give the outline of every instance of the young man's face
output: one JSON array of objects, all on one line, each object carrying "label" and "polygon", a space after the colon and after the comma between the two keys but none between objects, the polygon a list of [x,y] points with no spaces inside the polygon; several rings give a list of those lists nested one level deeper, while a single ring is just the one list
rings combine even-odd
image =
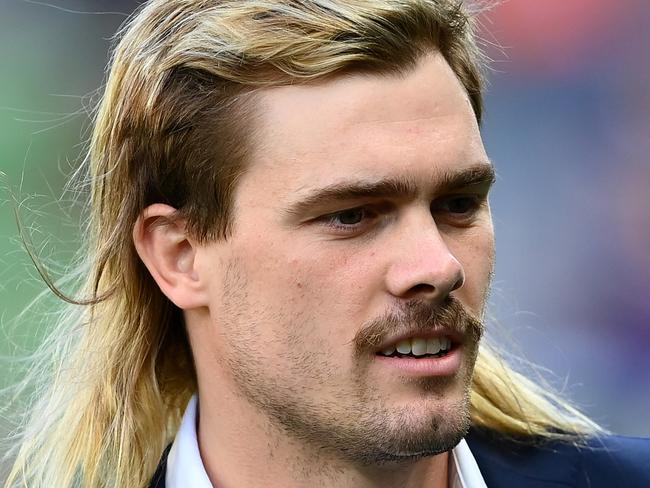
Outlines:
[{"label": "young man's face", "polygon": [[[200,385],[217,378],[222,387],[300,442],[327,449],[359,462],[373,463],[419,457],[449,450],[460,440],[468,425],[468,392],[480,334],[480,319],[487,294],[493,263],[493,230],[487,198],[492,173],[468,98],[442,55],[430,54],[405,75],[352,75],[314,85],[282,87],[264,90],[251,162],[235,191],[234,232],[228,240],[199,247],[196,257],[197,272],[208,281],[210,340],[194,344]],[[390,353],[401,339],[398,349],[406,355]]]}]

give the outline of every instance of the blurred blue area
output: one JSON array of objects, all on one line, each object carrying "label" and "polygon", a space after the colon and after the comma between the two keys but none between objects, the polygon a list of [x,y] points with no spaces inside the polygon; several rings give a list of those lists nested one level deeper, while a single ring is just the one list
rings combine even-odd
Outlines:
[{"label": "blurred blue area", "polygon": [[[567,393],[591,416],[616,432],[650,436],[648,413],[650,405],[650,298],[650,75],[649,1],[566,0],[562,2],[509,1],[486,13],[483,23],[492,65],[483,132],[486,146],[500,176],[491,199],[497,236],[497,271],[491,304],[494,326],[507,329],[521,345],[524,355],[566,379]],[[85,96],[101,85],[111,36],[138,1],[59,1],[38,2],[0,0],[0,167],[16,187],[22,178],[23,194],[44,196],[34,204],[42,216],[34,224],[59,237],[62,249],[74,251],[74,225],[62,228],[56,200],[83,147],[77,144],[87,137],[88,118],[81,109],[92,100]],[[29,265],[14,240],[16,232],[10,207],[0,205],[0,306],[6,318],[16,314],[35,294],[38,286],[23,285]],[[0,352],[6,353],[9,346],[0,344]]]},{"label": "blurred blue area", "polygon": [[[498,323],[513,331],[529,358],[565,378],[570,396],[597,420],[617,432],[650,435],[650,424],[647,420],[650,403],[650,354],[650,220],[650,37],[646,28],[650,17],[650,3],[639,1],[621,3],[572,1],[568,2],[506,2],[488,15],[490,31],[502,48],[490,47],[494,70],[488,92],[484,140],[500,176],[492,201],[497,238],[497,273],[492,308]],[[559,41],[568,37],[574,42],[568,46]]]}]

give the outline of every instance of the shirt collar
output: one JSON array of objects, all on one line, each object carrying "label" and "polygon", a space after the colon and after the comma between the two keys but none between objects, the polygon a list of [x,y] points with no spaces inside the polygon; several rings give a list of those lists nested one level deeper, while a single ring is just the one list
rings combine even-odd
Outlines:
[{"label": "shirt collar", "polygon": [[202,463],[196,431],[197,409],[197,398],[195,394],[189,402],[184,414],[180,427],[168,456],[165,488],[213,488]]},{"label": "shirt collar", "polygon": [[[213,488],[202,462],[198,442],[196,429],[198,404],[196,394],[191,399],[184,414],[180,427],[170,451],[167,463],[166,482],[166,488]],[[451,452],[451,460],[449,466],[449,488],[487,488],[476,462],[464,438]]]},{"label": "shirt collar", "polygon": [[452,461],[449,472],[449,488],[487,488],[477,463],[465,439],[462,439],[456,447],[451,452],[451,457]]}]

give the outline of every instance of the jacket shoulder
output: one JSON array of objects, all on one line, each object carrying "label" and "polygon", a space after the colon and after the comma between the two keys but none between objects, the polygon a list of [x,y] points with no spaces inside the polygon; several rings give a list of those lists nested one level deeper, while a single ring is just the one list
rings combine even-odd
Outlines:
[{"label": "jacket shoulder", "polygon": [[479,429],[472,429],[467,437],[467,441],[489,488],[504,488],[522,486],[533,488],[569,487],[584,488],[603,488],[613,486],[636,488],[650,488],[650,439],[605,435],[586,439],[576,443],[517,438],[511,438],[497,432]]},{"label": "jacket shoulder", "polygon": [[604,436],[590,440],[588,447],[580,448],[582,467],[584,471],[589,477],[592,486],[601,486],[596,484],[597,480],[606,478],[613,483],[623,483],[618,486],[636,486],[650,487],[650,439],[634,437],[614,436]]},{"label": "jacket shoulder", "polygon": [[153,475],[148,488],[165,488],[166,482],[167,461],[170,450],[171,450],[172,444],[169,444],[164,451],[161,457],[161,459],[155,472]]}]

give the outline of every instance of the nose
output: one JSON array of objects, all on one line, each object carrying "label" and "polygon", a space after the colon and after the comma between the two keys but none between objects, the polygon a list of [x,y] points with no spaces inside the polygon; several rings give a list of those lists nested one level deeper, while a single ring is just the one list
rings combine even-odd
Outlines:
[{"label": "nose", "polygon": [[404,299],[444,300],[453,291],[463,286],[465,278],[463,267],[451,251],[432,218],[426,226],[420,225],[416,228],[399,236],[399,242],[395,246],[395,255],[386,275],[386,284],[389,292],[396,297]]}]

